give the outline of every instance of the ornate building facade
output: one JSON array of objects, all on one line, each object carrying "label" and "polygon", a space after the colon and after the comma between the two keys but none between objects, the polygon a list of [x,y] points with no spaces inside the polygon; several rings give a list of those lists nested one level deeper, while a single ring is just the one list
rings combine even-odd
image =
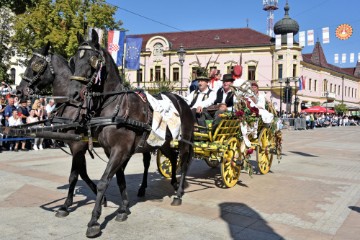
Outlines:
[{"label": "ornate building facade", "polygon": [[[162,81],[171,82],[177,90],[187,90],[190,83],[195,77],[196,68],[208,66],[208,69],[217,69],[222,74],[230,73],[234,65],[242,63],[243,71],[243,79],[257,82],[261,91],[265,92],[268,99],[272,101],[278,110],[294,111],[294,103],[298,112],[301,106],[307,106],[317,104],[325,104],[329,107],[334,107],[334,104],[344,102],[349,109],[355,111],[360,109],[360,63],[358,62],[354,68],[340,68],[328,63],[320,43],[316,43],[312,53],[304,54],[298,43],[294,41],[292,48],[287,47],[287,33],[291,33],[295,36],[299,29],[298,23],[289,17],[289,6],[286,4],[284,18],[277,22],[274,27],[274,33],[282,35],[282,44],[280,49],[275,47],[275,39],[249,28],[225,29],[145,34],[135,35],[143,38],[143,42],[140,60],[141,68],[137,71],[131,71],[125,70],[127,79],[132,85],[147,88],[157,88],[155,82]],[[287,85],[286,80],[293,89],[291,104],[293,104],[292,108],[282,102],[283,87]],[[186,57],[182,66],[177,53],[182,45],[186,51]],[[304,82],[303,89],[299,88],[299,78]]]}]

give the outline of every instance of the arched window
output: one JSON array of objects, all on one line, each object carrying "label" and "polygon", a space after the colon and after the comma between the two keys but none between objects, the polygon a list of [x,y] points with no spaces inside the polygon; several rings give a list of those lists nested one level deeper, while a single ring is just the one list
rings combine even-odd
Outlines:
[{"label": "arched window", "polygon": [[153,50],[153,54],[154,58],[159,58],[163,56],[163,45],[160,43],[156,43],[154,46]]}]

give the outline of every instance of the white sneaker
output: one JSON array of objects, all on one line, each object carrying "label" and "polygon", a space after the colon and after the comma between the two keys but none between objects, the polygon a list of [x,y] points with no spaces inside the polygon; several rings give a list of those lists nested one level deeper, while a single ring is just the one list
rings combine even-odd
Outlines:
[{"label": "white sneaker", "polygon": [[35,144],[33,147],[33,150],[37,151],[38,150],[39,150],[37,146]]},{"label": "white sneaker", "polygon": [[39,147],[39,150],[43,150],[43,148],[41,144]]}]

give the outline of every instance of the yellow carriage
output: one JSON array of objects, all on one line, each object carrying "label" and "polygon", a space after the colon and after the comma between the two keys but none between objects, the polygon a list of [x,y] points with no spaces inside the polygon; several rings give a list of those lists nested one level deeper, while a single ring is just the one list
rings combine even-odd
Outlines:
[{"label": "yellow carriage", "polygon": [[[251,145],[246,147],[240,128],[240,123],[239,118],[231,114],[225,114],[217,127],[213,128],[211,123],[207,123],[207,127],[198,127],[199,131],[194,132],[194,158],[204,160],[208,166],[215,168],[221,165],[221,174],[224,184],[229,188],[235,186],[240,175],[241,170],[245,167],[252,173],[252,167],[249,163],[249,156],[253,150],[256,152],[257,168],[260,173],[265,174],[269,172],[275,153],[281,158],[281,132],[274,129],[276,124],[267,125],[262,123],[261,119],[259,119],[259,134],[257,138],[249,138]],[[171,178],[172,168],[170,161],[158,151],[157,154],[157,164],[159,172],[166,178]],[[171,143],[174,148],[178,148],[178,141],[175,140]],[[276,113],[274,109],[269,105],[269,111]]]},{"label": "yellow carriage", "polygon": [[[213,130],[210,122],[206,128],[200,127],[199,131],[194,132],[194,158],[205,160],[210,167],[216,167],[221,163],[221,173],[224,184],[228,187],[233,187],[237,182],[240,175],[241,167],[241,143],[238,137],[239,131],[239,122],[237,118],[228,118],[226,117],[220,121],[219,125]],[[171,178],[171,170],[172,172],[170,161],[162,155],[160,151],[157,152],[157,163],[159,171],[164,177]],[[172,141],[172,146],[176,149],[178,145],[178,140]]]}]

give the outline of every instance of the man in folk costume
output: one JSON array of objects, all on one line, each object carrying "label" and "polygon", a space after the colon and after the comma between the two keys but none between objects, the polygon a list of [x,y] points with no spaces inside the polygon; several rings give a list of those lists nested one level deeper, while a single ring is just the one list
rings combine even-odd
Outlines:
[{"label": "man in folk costume", "polygon": [[222,83],[222,87],[217,90],[216,95],[216,99],[214,103],[215,105],[218,104],[222,103],[226,104],[228,112],[229,111],[233,111],[234,103],[235,101],[236,103],[236,98],[234,97],[234,93],[231,88],[235,79],[234,79],[232,74],[224,74],[223,76]]},{"label": "man in folk costume", "polygon": [[209,83],[210,78],[205,75],[202,75],[197,77],[198,83],[198,89],[191,92],[186,98],[186,100],[190,107],[195,118],[200,125],[204,125],[204,120],[205,120],[201,114],[206,113],[206,108],[212,105],[216,99],[216,93],[210,89],[208,85]]},{"label": "man in folk costume", "polygon": [[221,119],[220,114],[221,114],[227,111],[234,111],[234,103],[236,103],[236,97],[234,93],[231,88],[232,84],[233,86],[234,79],[232,74],[224,74],[222,80],[222,87],[217,90],[216,95],[216,99],[214,103],[214,107],[215,106],[217,110],[214,115],[214,120],[213,122],[214,130],[219,123],[220,123]]}]

